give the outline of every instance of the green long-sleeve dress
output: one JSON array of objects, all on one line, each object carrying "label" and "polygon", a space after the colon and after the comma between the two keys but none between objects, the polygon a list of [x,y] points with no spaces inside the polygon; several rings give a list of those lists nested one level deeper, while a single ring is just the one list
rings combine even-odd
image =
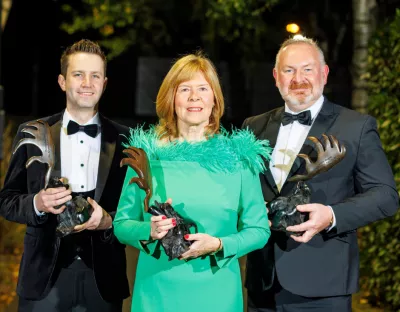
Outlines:
[{"label": "green long-sleeve dress", "polygon": [[130,178],[138,176],[132,168],[128,168],[114,223],[114,233],[122,243],[132,245],[140,250],[132,301],[132,312],[187,312],[243,312],[243,304],[240,272],[238,258],[265,245],[270,235],[265,206],[261,190],[258,173],[265,169],[263,158],[268,159],[271,152],[267,141],[257,141],[252,133],[246,130],[233,131],[230,135],[225,131],[205,141],[196,143],[180,142],[160,144],[153,129],[145,131],[140,128],[131,130],[129,145],[142,148],[146,151],[149,160],[153,179],[153,196],[150,203],[155,201],[163,202],[172,197],[174,209],[185,219],[194,221],[197,225],[199,233],[204,233],[221,238],[224,248],[217,254],[194,259],[187,262],[176,259],[169,261],[159,241],[145,245],[140,242],[150,239],[150,214],[144,212],[144,192],[135,184],[129,184]]}]

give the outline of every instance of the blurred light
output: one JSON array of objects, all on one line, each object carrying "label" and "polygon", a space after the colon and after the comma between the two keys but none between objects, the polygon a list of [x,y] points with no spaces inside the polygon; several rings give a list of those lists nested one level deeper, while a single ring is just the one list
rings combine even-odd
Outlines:
[{"label": "blurred light", "polygon": [[299,32],[300,28],[297,24],[293,23],[286,25],[286,30],[289,32],[294,34]]}]

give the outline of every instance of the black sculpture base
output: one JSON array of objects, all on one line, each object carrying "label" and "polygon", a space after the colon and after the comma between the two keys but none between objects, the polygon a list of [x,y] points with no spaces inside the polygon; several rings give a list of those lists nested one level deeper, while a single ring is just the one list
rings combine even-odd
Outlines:
[{"label": "black sculpture base", "polygon": [[186,234],[190,234],[190,229],[192,226],[196,227],[195,224],[186,223],[184,219],[176,212],[170,204],[166,203],[159,203],[155,200],[155,205],[150,206],[148,212],[155,216],[164,215],[168,218],[175,218],[176,222],[176,226],[169,230],[167,234],[160,241],[169,259],[172,260],[179,257],[188,250],[191,244],[191,241],[187,241],[184,237]]},{"label": "black sculpture base", "polygon": [[271,220],[271,230],[287,232],[288,234],[296,236],[300,236],[305,232],[290,232],[286,230],[286,227],[300,224],[308,220],[308,213],[299,212],[296,208],[297,205],[307,204],[310,203],[311,192],[307,185],[303,181],[299,181],[293,193],[287,197],[281,196],[268,203],[267,206],[270,222]]},{"label": "black sculpture base", "polygon": [[[68,201],[64,204],[66,207],[64,211],[61,214],[57,215],[58,223],[56,230],[59,237],[63,237],[73,232],[75,226],[85,223],[89,219],[91,214],[93,210],[92,206],[88,203],[86,199],[79,195]],[[70,185],[63,183],[60,177],[51,177],[49,182],[47,188],[65,187],[68,189]],[[54,208],[58,209],[63,205],[61,205]]]}]

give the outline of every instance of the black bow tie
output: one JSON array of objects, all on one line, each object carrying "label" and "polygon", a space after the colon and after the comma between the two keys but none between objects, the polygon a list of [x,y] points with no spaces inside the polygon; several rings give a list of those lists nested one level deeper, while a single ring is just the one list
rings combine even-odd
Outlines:
[{"label": "black bow tie", "polygon": [[71,120],[70,120],[67,126],[67,134],[69,135],[74,134],[80,131],[82,131],[84,132],[88,135],[94,138],[95,138],[98,133],[99,129],[98,125],[96,124],[91,124],[82,126],[75,122]]},{"label": "black bow tie", "polygon": [[301,124],[310,126],[312,122],[310,109],[306,111],[304,111],[298,114],[293,114],[286,112],[285,111],[282,119],[282,123],[284,126],[288,124],[292,123],[297,120]]}]

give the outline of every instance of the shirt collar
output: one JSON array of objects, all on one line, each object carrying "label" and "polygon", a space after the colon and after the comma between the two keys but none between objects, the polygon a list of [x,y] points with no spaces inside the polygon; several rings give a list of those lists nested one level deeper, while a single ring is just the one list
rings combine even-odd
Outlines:
[{"label": "shirt collar", "polygon": [[285,112],[287,112],[293,114],[298,114],[303,111],[308,110],[310,110],[311,115],[311,119],[314,120],[317,115],[322,107],[324,101],[324,97],[322,94],[319,99],[310,107],[306,109],[299,112],[295,112],[291,111],[287,104],[285,102]]},{"label": "shirt collar", "polygon": [[[70,120],[77,122],[79,124],[70,114],[67,109],[66,109],[64,113],[62,122],[63,128],[66,128]],[[96,112],[96,114],[87,122],[83,125],[92,124],[96,124],[100,126],[100,120],[98,112]]]}]

